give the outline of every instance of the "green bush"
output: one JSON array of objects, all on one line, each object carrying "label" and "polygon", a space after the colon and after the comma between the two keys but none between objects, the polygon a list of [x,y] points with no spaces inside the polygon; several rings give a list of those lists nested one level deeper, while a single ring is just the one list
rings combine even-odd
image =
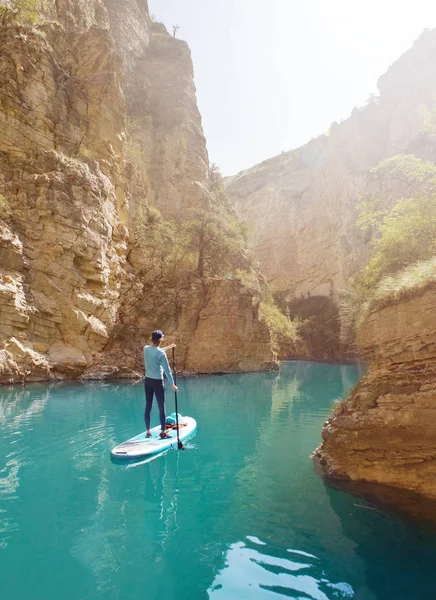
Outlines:
[{"label": "green bush", "polygon": [[410,197],[400,199],[391,209],[383,208],[383,199],[380,197],[361,203],[358,224],[363,230],[371,226],[373,234],[373,251],[369,262],[356,279],[356,283],[371,292],[383,277],[394,274],[400,270],[422,260],[427,260],[436,254],[436,165],[429,161],[425,161],[413,155],[398,155],[383,161],[373,171],[374,177],[395,180],[407,186],[411,193]]},{"label": "green bush", "polygon": [[[429,160],[424,160],[413,154],[404,154],[391,157],[383,161],[371,172],[374,178],[380,181],[382,189],[385,183],[402,187],[407,193],[393,205],[389,198],[381,194],[365,197],[359,206],[359,215],[356,223],[362,230],[366,230],[371,239],[372,251],[368,262],[364,268],[350,279],[341,300],[341,322],[348,338],[354,340],[356,329],[371,308],[423,289],[436,283],[436,164]],[[436,108],[421,107],[419,111],[421,119],[421,131],[432,136],[436,135]]]},{"label": "green bush", "polygon": [[225,275],[238,269],[247,270],[251,264],[250,257],[247,251],[244,226],[238,219],[220,205],[204,208],[190,209],[186,215],[186,220],[182,223],[181,228],[190,249],[195,257],[197,274],[201,277]]},{"label": "green bush", "polygon": [[419,110],[419,114],[421,121],[421,131],[424,133],[428,133],[433,136],[436,135],[436,106],[430,109],[425,106],[421,106]]},{"label": "green bush", "polygon": [[35,23],[39,22],[41,12],[44,8],[45,0],[0,0],[0,26],[7,26],[17,22],[22,22]]},{"label": "green bush", "polygon": [[244,225],[235,216],[219,203],[215,205],[209,204],[203,208],[188,209],[185,214],[185,219],[180,223],[173,221],[164,221],[156,208],[148,207],[145,215],[139,206],[134,235],[144,261],[148,266],[153,263],[158,263],[162,273],[170,270],[179,272],[187,270],[200,278],[211,277],[234,276],[242,280],[253,280],[252,260],[248,252]]},{"label": "green bush", "polygon": [[[350,340],[354,339],[356,329],[361,323],[370,308],[392,300],[422,288],[434,281],[434,262],[433,258],[436,254],[436,164],[431,161],[424,160],[412,154],[393,156],[381,162],[372,172],[373,176],[382,183],[386,181],[400,185],[407,190],[407,195],[389,207],[389,200],[381,194],[366,198],[360,203],[357,224],[362,230],[367,230],[371,237],[372,249],[370,258],[365,267],[351,278],[341,300],[341,319],[346,335]],[[423,130],[431,133],[436,132],[436,110],[422,109]]]},{"label": "green bush", "polygon": [[274,350],[282,357],[289,357],[295,354],[296,350],[296,345],[299,339],[298,325],[286,317],[280,310],[275,303],[272,297],[267,297],[260,305],[260,313],[267,323],[270,330]]}]

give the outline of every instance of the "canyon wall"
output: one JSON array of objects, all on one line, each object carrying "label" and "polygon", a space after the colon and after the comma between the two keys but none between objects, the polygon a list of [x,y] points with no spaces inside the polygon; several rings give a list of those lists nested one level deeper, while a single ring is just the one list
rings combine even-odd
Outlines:
[{"label": "canyon wall", "polygon": [[[192,59],[188,45],[183,41],[169,35],[163,25],[150,19],[146,2],[139,0],[131,0],[121,3],[116,0],[105,0],[110,22],[110,31],[114,38],[118,54],[123,57],[128,136],[133,134],[137,144],[136,154],[133,159],[139,168],[146,188],[148,201],[158,208],[166,218],[182,218],[186,211],[200,203],[201,197],[193,182],[204,182],[207,178],[209,163],[205,139],[202,128],[201,118],[197,105]],[[136,214],[132,208],[131,217]]]},{"label": "canyon wall", "polygon": [[423,291],[376,308],[368,315],[358,332],[358,341],[363,355],[369,365],[368,372],[345,402],[339,406],[324,427],[322,434],[323,442],[317,453],[326,472],[330,477],[372,482],[405,489],[436,499],[436,341],[436,288],[429,287]]},{"label": "canyon wall", "polygon": [[[201,188],[194,182],[207,183],[208,159],[195,96],[192,62],[187,44],[170,37],[163,26],[150,20],[146,0],[130,0],[126,2],[50,0],[34,25],[13,23],[0,28],[0,290],[0,383],[74,377],[134,376],[142,373],[142,347],[154,327],[161,326],[180,347],[179,367],[197,371],[216,371],[214,362],[196,354],[191,345],[204,344],[205,338],[226,357],[225,315],[218,329],[220,298],[225,297],[225,309],[240,317],[249,336],[240,342],[243,359],[230,358],[219,363],[218,370],[238,371],[268,368],[275,363],[268,329],[258,313],[258,299],[231,281],[198,281],[194,276],[180,292],[177,306],[159,313],[141,283],[144,274],[135,261],[135,227],[151,205],[160,209],[164,218],[178,218],[201,201]],[[131,302],[131,289],[142,292]],[[159,289],[164,296],[173,290]],[[192,297],[201,288],[199,300]],[[128,346],[121,344],[128,337]]]},{"label": "canyon wall", "polygon": [[261,269],[274,289],[288,291],[289,298],[308,294],[329,296],[336,301],[350,275],[363,266],[367,258],[369,238],[356,228],[357,208],[363,193],[382,192],[393,201],[399,196],[393,184],[375,182],[369,172],[381,160],[391,155],[404,152],[427,156],[429,152],[434,153],[434,144],[420,130],[419,106],[433,106],[436,93],[436,75],[433,67],[436,56],[436,30],[424,32],[420,38],[378,81],[379,96],[369,100],[366,106],[354,109],[350,117],[339,124],[333,123],[328,133],[295,150],[281,154],[225,180],[227,189],[241,217],[249,224],[251,232],[251,245],[260,262]]}]

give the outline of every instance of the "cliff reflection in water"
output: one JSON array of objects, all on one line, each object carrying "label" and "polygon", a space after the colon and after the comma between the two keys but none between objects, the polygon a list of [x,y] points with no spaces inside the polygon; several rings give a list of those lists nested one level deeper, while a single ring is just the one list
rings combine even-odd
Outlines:
[{"label": "cliff reflection in water", "polygon": [[373,504],[369,504],[367,500],[355,497],[338,490],[327,488],[330,505],[340,520],[343,537],[353,541],[355,557],[363,566],[365,575],[362,581],[356,588],[356,598],[363,600],[408,600],[412,598],[431,599],[436,598],[436,587],[433,568],[436,549],[436,534],[434,528],[429,528],[420,520],[414,522]]},{"label": "cliff reflection in water", "polygon": [[[19,530],[19,520],[14,516],[13,507],[14,502],[19,497],[20,475],[20,470],[27,460],[27,456],[30,450],[27,440],[33,419],[43,411],[47,403],[50,392],[44,385],[39,394],[33,395],[30,390],[19,386],[10,386],[1,388],[0,399],[0,428],[3,434],[1,437],[9,441],[8,447],[4,451],[0,451],[0,548],[6,548],[12,536],[17,534]],[[1,442],[0,450],[3,450]]]}]

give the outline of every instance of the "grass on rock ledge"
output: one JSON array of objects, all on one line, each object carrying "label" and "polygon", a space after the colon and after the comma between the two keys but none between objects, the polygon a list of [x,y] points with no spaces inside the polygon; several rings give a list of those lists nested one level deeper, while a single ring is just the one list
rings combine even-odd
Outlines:
[{"label": "grass on rock ledge", "polygon": [[362,320],[373,309],[380,308],[398,300],[421,293],[427,288],[436,286],[436,256],[431,259],[426,261],[418,262],[391,276],[384,277],[378,284],[370,298],[367,302],[363,311]]}]

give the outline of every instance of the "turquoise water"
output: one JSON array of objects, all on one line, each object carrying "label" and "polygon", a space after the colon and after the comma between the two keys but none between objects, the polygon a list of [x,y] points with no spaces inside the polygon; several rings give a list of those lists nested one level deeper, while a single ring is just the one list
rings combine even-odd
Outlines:
[{"label": "turquoise water", "polygon": [[359,378],[357,367],[304,363],[284,363],[279,374],[253,374],[180,380],[180,410],[198,419],[198,432],[183,452],[175,450],[148,463],[128,467],[110,462],[109,449],[141,431],[144,400],[141,384],[63,384],[0,388],[0,598],[10,600],[132,600],[269,599],[290,598],[323,600],[350,598],[361,600],[430,600],[436,598],[436,585],[433,571],[436,548],[436,535],[385,511],[364,509],[365,503],[345,493],[327,488],[315,473],[308,455],[319,444],[321,426],[329,414],[333,399],[343,396]]}]

